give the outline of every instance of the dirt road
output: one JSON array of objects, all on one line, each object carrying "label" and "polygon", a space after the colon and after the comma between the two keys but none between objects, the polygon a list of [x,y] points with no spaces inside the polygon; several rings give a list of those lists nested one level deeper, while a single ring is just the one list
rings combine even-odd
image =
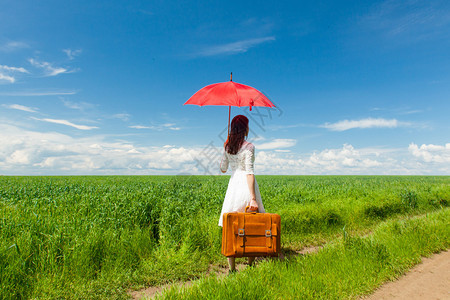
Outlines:
[{"label": "dirt road", "polygon": [[392,282],[387,283],[375,291],[375,293],[365,299],[375,300],[394,299],[405,299],[412,300],[416,299],[433,300],[438,299],[442,300],[446,299],[450,299],[450,251],[445,251],[428,258],[424,258],[422,262],[397,280]]},{"label": "dirt road", "polygon": [[[450,300],[450,250],[433,255],[431,258],[423,258],[421,263],[406,273],[406,274],[395,281],[386,283],[378,289],[372,295],[363,297],[362,299],[377,300],[405,299],[412,300]],[[151,298],[160,293],[166,288],[170,287],[170,284],[158,287],[151,287],[140,291],[136,291],[129,293],[134,299]],[[226,275],[227,268],[216,271],[220,277]],[[308,248],[305,253],[313,252],[317,251],[318,246],[311,250]],[[179,286],[192,284],[192,282],[176,284]],[[244,268],[244,265],[239,265],[238,268]]]}]

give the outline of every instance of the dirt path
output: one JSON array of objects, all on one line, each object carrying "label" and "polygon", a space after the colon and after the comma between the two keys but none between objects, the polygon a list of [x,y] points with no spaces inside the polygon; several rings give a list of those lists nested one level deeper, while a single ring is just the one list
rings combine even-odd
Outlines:
[{"label": "dirt path", "polygon": [[[184,287],[192,285],[194,281],[188,281],[184,282],[180,282],[170,283],[160,286],[156,286],[150,287],[137,291],[133,291],[129,292],[133,299],[137,300],[144,299],[153,299],[156,295],[160,295],[164,290],[168,289],[173,286],[179,287]],[[225,275],[228,274],[228,268],[220,266],[211,266],[208,272],[209,274],[214,273],[219,277],[227,276]],[[237,263],[235,268],[239,271],[242,270],[247,266],[242,263]]]},{"label": "dirt path", "polygon": [[[141,290],[135,291],[130,291],[129,294],[132,298],[137,300],[144,299],[151,299],[160,294],[166,289],[170,288],[172,286],[183,287],[192,285],[194,281],[188,281],[184,282],[178,282],[170,284],[159,286],[149,287]],[[284,260],[282,259],[288,258],[292,256],[303,255],[310,253],[316,252],[323,247],[319,246],[310,246],[298,251],[290,251],[284,254],[282,253],[279,258],[272,258]],[[218,277],[222,277],[228,275],[228,267],[220,266],[215,266],[211,265],[208,274],[215,273]],[[239,271],[247,267],[247,263],[237,263],[235,268]]]},{"label": "dirt path", "polygon": [[[429,258],[423,258],[421,263],[406,273],[406,274],[395,281],[386,283],[378,289],[372,295],[363,297],[363,299],[374,300],[401,299],[416,300],[438,300],[450,299],[450,250],[436,254]],[[133,291],[129,293],[133,299],[151,299],[164,290],[173,285],[180,286],[189,286],[194,282],[188,281],[188,282],[169,284],[163,286],[151,287],[138,291]],[[285,256],[300,255],[316,252],[321,247],[310,247]],[[219,277],[227,275],[227,268],[215,266],[207,273],[215,272]],[[244,264],[238,264],[236,269],[241,270],[247,266]],[[284,260],[284,257],[279,258]]]},{"label": "dirt path", "polygon": [[441,299],[441,300],[450,299],[450,251],[446,251],[439,254],[436,254],[429,258],[424,258],[421,263],[409,271],[397,280],[392,282],[388,282],[375,291],[375,293],[364,299],[374,300],[393,299],[406,299],[410,300],[417,299],[424,299],[428,300]]}]

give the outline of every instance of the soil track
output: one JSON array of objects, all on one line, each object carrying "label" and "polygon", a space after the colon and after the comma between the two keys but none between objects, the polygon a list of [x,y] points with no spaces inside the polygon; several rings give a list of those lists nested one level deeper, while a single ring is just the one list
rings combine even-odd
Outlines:
[{"label": "soil track", "polygon": [[[421,263],[416,266],[401,277],[398,280],[386,283],[379,288],[371,295],[361,298],[368,300],[383,300],[400,299],[417,300],[421,299],[432,300],[438,300],[450,299],[450,250],[448,250],[434,255],[429,258],[423,258]],[[150,299],[161,293],[165,289],[169,288],[172,284],[156,287],[151,287],[138,291],[133,291],[129,293],[133,299]],[[302,255],[315,252],[322,247],[311,247],[280,257],[280,259],[294,255]],[[208,273],[215,272],[219,277],[226,276],[228,269],[225,267],[219,266],[211,269]],[[192,285],[192,281],[181,283],[175,283],[178,287]],[[237,269],[241,270],[245,268],[247,264],[237,264]]]},{"label": "soil track", "polygon": [[[129,294],[132,298],[137,300],[144,299],[152,299],[157,295],[162,293],[166,289],[170,288],[172,286],[183,287],[188,286],[193,284],[193,281],[187,281],[185,282],[178,282],[170,284],[171,283],[160,286],[149,287],[141,290],[135,291],[130,291]],[[300,255],[317,252],[323,246],[310,246],[298,251],[292,250],[285,253],[281,253],[280,257],[276,258],[268,258],[271,259],[279,259],[283,260],[290,257]],[[222,277],[228,274],[228,266],[217,266],[211,265],[209,270],[207,274],[215,273],[218,277]],[[237,263],[235,268],[239,271],[247,267],[247,263]],[[255,262],[257,264],[259,260],[263,260],[265,258],[257,258]]]},{"label": "soil track", "polygon": [[401,299],[425,299],[429,300],[440,299],[450,299],[450,252],[449,250],[436,254],[428,258],[424,258],[423,261],[397,280],[392,282],[388,282],[375,291],[375,293],[365,298],[370,300]]}]

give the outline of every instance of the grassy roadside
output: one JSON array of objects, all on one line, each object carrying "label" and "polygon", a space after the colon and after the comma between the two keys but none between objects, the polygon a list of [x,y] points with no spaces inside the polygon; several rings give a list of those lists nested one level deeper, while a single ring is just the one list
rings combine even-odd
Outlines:
[{"label": "grassy roadside", "polygon": [[298,256],[286,261],[270,260],[264,261],[254,268],[249,268],[233,276],[221,279],[210,277],[199,280],[196,285],[178,290],[174,288],[169,290],[159,298],[168,299],[309,299],[342,299],[355,298],[361,295],[368,294],[385,281],[396,278],[421,260],[421,256],[425,256],[445,249],[450,246],[450,209],[445,209],[418,217],[399,220],[392,220],[381,223],[369,237],[352,237],[347,235],[322,249],[317,253],[304,256]]}]

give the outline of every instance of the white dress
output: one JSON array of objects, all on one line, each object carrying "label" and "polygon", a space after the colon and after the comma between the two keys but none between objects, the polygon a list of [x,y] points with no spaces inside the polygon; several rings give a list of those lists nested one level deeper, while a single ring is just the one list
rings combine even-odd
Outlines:
[{"label": "white dress", "polygon": [[[219,226],[223,226],[223,220],[222,218],[224,213],[233,212],[244,212],[246,206],[250,206],[251,198],[249,187],[247,181],[247,174],[254,174],[255,148],[253,144],[246,141],[245,140],[237,154],[234,155],[224,151],[220,165],[220,169],[225,172],[230,164],[232,171],[219,220]],[[256,201],[258,204],[258,212],[263,213],[265,212],[258,185],[255,178],[255,187]]]}]

